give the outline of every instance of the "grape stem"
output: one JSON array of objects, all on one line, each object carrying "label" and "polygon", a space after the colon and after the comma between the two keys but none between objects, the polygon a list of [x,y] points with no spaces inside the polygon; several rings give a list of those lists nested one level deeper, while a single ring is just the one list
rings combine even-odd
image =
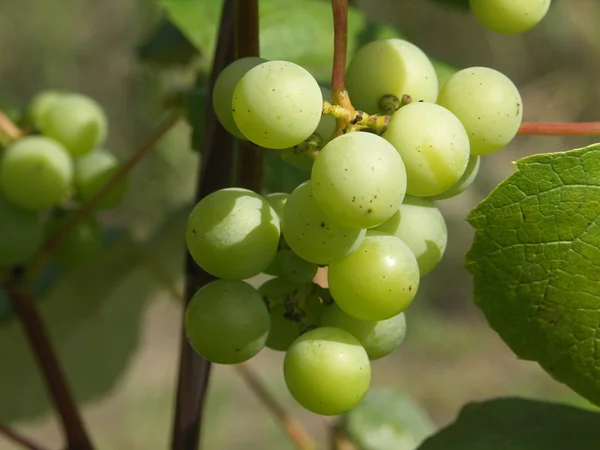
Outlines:
[{"label": "grape stem", "polygon": [[[259,57],[259,13],[258,0],[235,0],[235,20],[236,58]],[[263,183],[264,171],[264,149],[257,146],[249,146],[246,141],[240,141],[239,146],[240,150],[239,155],[236,185],[252,190],[256,192],[260,192]]]},{"label": "grape stem", "polygon": [[132,171],[148,152],[153,149],[155,145],[179,120],[181,116],[181,110],[176,110],[170,114],[151,136],[142,144],[107,182],[99,192],[79,209],[77,213],[52,235],[48,239],[32,263],[26,268],[25,281],[29,282],[35,278],[45,266],[53,252],[74,229],[84,220],[91,215],[100,202],[109,194],[128,173]]},{"label": "grape stem", "polygon": [[0,424],[0,434],[4,435],[7,439],[17,444],[26,449],[33,450],[47,450],[46,448],[39,445],[35,443],[29,439],[23,436],[19,433],[4,425]]},{"label": "grape stem", "polygon": [[[334,44],[333,65],[331,83],[333,105],[338,105],[345,108],[352,113],[355,112],[345,87],[345,78],[348,38],[348,0],[331,0],[333,14],[334,34]],[[337,129],[334,136],[342,134],[346,128],[348,124],[343,118],[337,118]]]},{"label": "grape stem", "polygon": [[356,448],[349,440],[342,431],[340,425],[339,421],[335,421],[330,427],[330,444],[331,450],[356,450]]},{"label": "grape stem", "polygon": [[92,450],[93,448],[84,426],[75,401],[71,393],[66,379],[53,348],[47,331],[31,294],[22,287],[17,274],[4,286],[14,309],[20,319],[21,324],[42,372],[52,400],[60,418],[67,445],[67,450]]},{"label": "grape stem", "polygon": [[329,115],[334,117],[340,122],[344,124],[343,128],[344,132],[364,130],[368,130],[380,135],[385,131],[389,123],[390,117],[385,115],[370,115],[361,111],[357,111],[353,108],[349,109],[341,105],[331,104],[324,100],[323,115]]},{"label": "grape stem", "polygon": [[600,122],[590,122],[570,123],[566,122],[550,123],[538,122],[540,123],[530,122],[522,122],[519,132],[520,135],[544,135],[567,136],[596,136],[600,135]]},{"label": "grape stem", "polygon": [[26,133],[17,126],[4,112],[0,111],[0,133],[7,139],[9,143],[23,137]]},{"label": "grape stem", "polygon": [[[171,446],[171,450],[197,450],[202,430],[202,420],[210,376],[211,363],[194,352],[186,337],[184,323],[182,319],[180,335],[180,353],[176,399]],[[198,178],[195,195],[196,202],[215,191],[230,186],[232,170],[234,166],[234,138],[219,123],[213,109],[212,96],[208,95],[205,108],[203,151],[198,172]],[[234,23],[234,0],[225,0],[223,3],[216,47],[208,89],[211,93],[218,74],[235,58]],[[188,302],[198,289],[213,279],[197,265],[190,255],[186,251],[185,270],[185,298]]]},{"label": "grape stem", "polygon": [[247,363],[234,366],[238,373],[252,392],[254,392],[262,404],[266,406],[283,429],[293,442],[295,446],[298,450],[315,450],[318,446],[301,424],[292,417],[269,392],[256,374]]}]

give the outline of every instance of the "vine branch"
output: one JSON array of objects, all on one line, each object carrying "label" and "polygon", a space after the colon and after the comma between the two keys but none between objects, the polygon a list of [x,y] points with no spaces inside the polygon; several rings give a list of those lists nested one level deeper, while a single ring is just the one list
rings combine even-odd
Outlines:
[{"label": "vine branch", "polygon": [[39,445],[10,428],[1,424],[0,425],[0,434],[2,434],[9,440],[20,445],[22,447],[26,449],[33,450],[47,450],[46,448]]},{"label": "vine branch", "polygon": [[[345,88],[345,78],[348,38],[348,0],[331,0],[334,26],[334,45],[333,66],[331,82],[333,104],[342,106],[352,111],[353,108]],[[340,123],[338,119],[338,128]]]},{"label": "vine branch", "polygon": [[10,141],[18,140],[19,138],[23,137],[26,133],[17,126],[4,112],[0,111],[0,133],[6,137]]},{"label": "vine branch", "polygon": [[349,440],[344,434],[341,430],[339,422],[337,421],[330,426],[330,446],[331,450],[356,450],[356,448]]},{"label": "vine branch", "polygon": [[67,381],[62,371],[57,357],[51,344],[51,340],[30,293],[25,290],[15,281],[11,281],[4,287],[18,316],[42,373],[54,405],[58,413],[69,450],[92,450],[92,446],[82,421],[75,401],[70,392]]},{"label": "vine branch", "polygon": [[[171,447],[172,450],[197,450],[200,439],[202,419],[210,375],[211,363],[194,352],[185,335],[184,321],[182,320],[181,330],[179,370]],[[205,107],[204,139],[202,157],[198,171],[198,178],[195,197],[197,202],[212,192],[229,186],[234,159],[233,155],[234,139],[219,123],[214,112],[211,95],[208,95]],[[210,93],[218,75],[234,58],[235,54],[234,38],[234,0],[225,0],[223,4],[217,44],[209,86]],[[204,272],[187,252],[185,266],[185,297],[188,301],[200,287],[212,280],[211,276]]]},{"label": "vine branch", "polygon": [[298,450],[313,450],[317,448],[317,444],[309,435],[301,424],[292,417],[266,389],[261,381],[247,363],[235,365],[235,368],[241,377],[252,391],[254,392],[261,402],[269,410],[292,441]]},{"label": "vine branch", "polygon": [[142,159],[154,146],[178,121],[181,115],[181,111],[175,111],[169,115],[150,137],[142,144],[107,182],[103,187],[89,202],[85,203],[77,213],[52,235],[48,239],[32,263],[27,267],[26,274],[26,280],[31,281],[44,267],[53,252],[74,229],[94,211],[97,206],[114,188]]},{"label": "vine branch", "polygon": [[[235,0],[235,36],[236,58],[259,57],[259,13],[258,0]],[[264,170],[264,151],[262,148],[248,144],[247,141],[239,141],[239,158],[237,174],[237,185],[260,193],[263,184]]]},{"label": "vine branch", "polygon": [[519,132],[520,135],[542,135],[565,136],[600,136],[600,122],[577,122],[573,123],[563,122],[550,123],[540,122],[522,122]]}]

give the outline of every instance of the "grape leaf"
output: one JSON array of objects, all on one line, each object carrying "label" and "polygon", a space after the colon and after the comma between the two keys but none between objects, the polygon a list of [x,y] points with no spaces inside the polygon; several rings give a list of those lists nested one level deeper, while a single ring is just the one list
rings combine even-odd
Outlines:
[{"label": "grape leaf", "polygon": [[171,22],[167,20],[163,20],[156,28],[146,40],[139,45],[137,50],[139,58],[144,61],[167,67],[188,64],[193,58],[199,54],[198,50],[176,26]]},{"label": "grape leaf", "polygon": [[387,389],[371,389],[359,405],[342,416],[342,428],[344,432],[359,450],[412,450],[433,432],[433,426],[425,411],[420,408],[411,398],[403,394]]},{"label": "grape leaf", "polygon": [[475,229],[475,238],[466,260],[466,266],[473,276],[475,302],[485,315],[490,325],[520,358],[537,362],[550,374],[595,404],[600,404],[600,356],[599,349],[600,311],[600,144],[562,153],[535,155],[516,162],[517,171],[495,189],[470,215],[467,219]]},{"label": "grape leaf", "polygon": [[[270,60],[284,59],[302,65],[321,81],[328,81],[331,75],[333,47],[333,23],[330,3],[317,0],[261,0],[260,5],[260,44],[261,56]],[[216,34],[222,2],[218,0],[159,0],[171,19],[199,50],[210,60],[214,51]],[[349,35],[348,48],[351,55],[363,43],[367,31],[369,40],[401,36],[394,28],[369,22],[359,10],[350,7],[349,14]]]},{"label": "grape leaf", "polygon": [[[141,315],[151,295],[166,284],[164,278],[172,278],[167,282],[172,285],[174,277],[181,276],[185,249],[181,239],[184,233],[187,213],[167,214],[168,222],[142,247],[133,241],[129,235],[121,236],[95,263],[64,275],[39,302],[39,309],[77,401],[82,402],[96,399],[108,392],[120,379],[138,345]],[[13,318],[2,323],[0,330],[0,353],[2,357],[2,369],[0,373],[0,423],[35,418],[51,410],[46,388],[19,323]]]},{"label": "grape leaf", "polygon": [[568,449],[587,450],[599,449],[600,441],[598,430],[600,423],[600,414],[568,406],[518,398],[504,398],[466,405],[459,414],[456,421],[425,441],[417,450],[564,450]]}]

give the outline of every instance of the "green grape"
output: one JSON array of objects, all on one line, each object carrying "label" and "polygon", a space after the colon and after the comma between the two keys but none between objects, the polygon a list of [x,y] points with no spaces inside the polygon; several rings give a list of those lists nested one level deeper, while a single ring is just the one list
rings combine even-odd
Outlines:
[{"label": "green grape", "polygon": [[381,98],[388,95],[401,99],[403,95],[410,95],[413,101],[435,102],[439,88],[435,68],[425,53],[415,45],[402,39],[387,39],[372,42],[361,48],[353,57],[346,71],[346,85],[353,104],[356,108],[371,113],[386,112],[380,105]]},{"label": "green grape", "polygon": [[498,33],[507,34],[517,34],[525,32],[531,29],[540,23],[547,13],[551,4],[551,0],[470,0],[470,6],[473,13],[480,22],[489,29]]},{"label": "green grape", "polygon": [[36,95],[31,102],[29,109],[29,117],[34,126],[38,129],[43,129],[43,125],[50,110],[60,96],[65,95],[61,92],[53,90],[45,90]]},{"label": "green grape", "polygon": [[282,273],[284,277],[293,282],[301,284],[312,281],[316,274],[318,269],[317,265],[304,260],[292,251],[289,251],[284,254],[282,262]]},{"label": "green grape", "polygon": [[[103,248],[103,231],[101,225],[94,216],[88,216],[79,222],[65,237],[54,251],[52,255],[53,260],[60,267],[64,269],[71,269],[85,264],[91,261],[101,253]],[[49,223],[47,232],[48,236],[52,235],[73,219],[75,213],[71,213],[55,219]]]},{"label": "green grape", "polygon": [[286,253],[291,251],[288,249],[280,249],[276,254],[274,258],[269,265],[263,272],[264,273],[270,275],[279,277],[283,275],[283,260]]},{"label": "green grape", "polygon": [[401,108],[391,117],[388,127],[382,136],[394,146],[404,161],[407,177],[407,194],[419,196],[430,196],[442,193],[458,182],[466,169],[470,154],[469,138],[465,129],[458,118],[445,108],[432,103],[412,103]]},{"label": "green grape", "polygon": [[402,240],[410,249],[416,257],[418,263],[420,276],[422,277],[432,271],[443,257],[447,243],[447,228],[443,215],[430,199],[408,196],[391,219],[373,230],[395,236]]},{"label": "green grape", "polygon": [[239,129],[234,120],[232,109],[232,103],[234,91],[241,78],[252,68],[266,61],[265,59],[257,57],[244,57],[236,60],[227,66],[218,76],[213,89],[212,99],[215,113],[219,121],[228,132],[241,139],[246,139]]},{"label": "green grape", "polygon": [[[82,157],[75,160],[75,172],[74,183],[79,197],[82,202],[88,202],[100,192],[103,188],[121,167],[121,163],[113,153],[103,149],[97,149],[92,152]],[[120,204],[125,196],[128,187],[127,178],[122,178],[103,198],[98,205],[98,209],[108,209],[113,208]]]},{"label": "green grape", "polygon": [[[321,144],[321,148],[328,143],[331,139],[337,127],[336,119],[332,116],[328,115],[322,115],[319,124],[314,132],[319,137]],[[321,87],[323,99],[331,103],[332,101],[332,93],[330,89],[325,87]]]},{"label": "green grape", "polygon": [[469,188],[474,182],[479,172],[480,166],[480,161],[481,157],[477,155],[470,156],[468,164],[464,174],[452,187],[438,195],[429,198],[433,200],[442,200],[454,197],[460,194]]},{"label": "green grape", "polygon": [[298,323],[286,317],[286,309],[280,306],[270,310],[270,318],[271,328],[266,343],[266,347],[278,351],[286,351],[299,335],[299,328]]},{"label": "green grape", "polygon": [[198,265],[207,272],[219,278],[234,280],[242,280],[257,275],[267,269],[275,257],[278,248],[280,236],[280,226],[279,219],[275,211],[263,197],[249,190],[238,188],[227,188],[212,193],[200,201],[194,208],[189,216],[186,237],[188,250]]},{"label": "green grape", "polygon": [[311,412],[322,415],[338,415],[350,410],[360,402],[369,388],[371,377],[370,361],[366,352],[357,339],[348,332],[333,327],[323,327],[306,332],[291,344],[284,359],[284,378],[289,391],[299,404]]},{"label": "green grape", "polygon": [[311,170],[315,160],[311,158],[307,153],[296,148],[288,148],[290,149],[279,150],[278,153],[280,159],[290,165],[302,170],[309,171]]},{"label": "green grape", "polygon": [[234,91],[232,104],[235,123],[246,138],[256,144],[269,149],[284,149],[298,145],[310,137],[320,123],[323,107],[323,99],[319,85],[309,72],[294,63],[282,61],[269,61],[252,68],[241,78]]},{"label": "green grape", "polygon": [[415,256],[408,246],[397,237],[375,232],[369,232],[356,252],[329,265],[328,274],[329,290],[337,305],[348,314],[360,320],[379,321],[389,319],[404,311],[411,303],[418,289],[420,279],[418,263]]},{"label": "green grape", "polygon": [[258,292],[262,297],[264,301],[270,309],[280,306],[282,306],[292,298],[299,290],[299,286],[296,284],[282,277],[277,277],[266,281],[258,288]]},{"label": "green grape", "polygon": [[331,220],[318,205],[313,195],[312,181],[306,181],[294,190],[285,204],[282,220],[282,232],[288,245],[298,256],[307,261],[315,264],[326,265],[355,251],[365,235],[365,230],[352,229],[341,226]]},{"label": "green grape", "polygon": [[187,308],[185,316],[185,330],[190,343],[196,352],[211,362],[219,364],[236,364],[246,361],[254,356],[264,347],[270,328],[270,322],[269,313],[258,292],[245,282],[237,281],[218,280],[209,283],[202,287],[192,298]]},{"label": "green grape", "polygon": [[368,228],[373,227],[389,219],[399,207],[406,193],[406,171],[402,159],[394,147],[384,139],[374,134],[362,132],[353,132],[338,137],[328,143],[321,151],[314,164],[311,176],[314,195],[321,208],[334,220],[341,225],[351,228]]},{"label": "green grape", "polygon": [[275,211],[280,218],[283,214],[283,209],[286,202],[289,197],[289,193],[283,193],[278,192],[274,193],[270,193],[265,196],[265,198],[271,206]]},{"label": "green grape", "polygon": [[40,136],[29,136],[18,140],[5,149],[0,160],[0,187],[5,198],[17,206],[31,210],[40,210],[60,204],[68,196],[73,176],[73,165],[68,153],[61,145],[50,139]]},{"label": "green grape", "polygon": [[54,139],[62,144],[73,157],[77,158],[89,153],[97,147],[103,144],[106,139],[108,125],[106,116],[101,106],[94,100],[86,96],[78,94],[64,94],[55,99],[45,115],[45,119],[40,123],[43,134]]},{"label": "green grape", "polygon": [[4,198],[0,196],[0,267],[6,268],[26,263],[38,250],[42,246],[44,237],[45,226],[42,216],[39,212],[30,211],[19,208],[15,206]]},{"label": "green grape", "polygon": [[320,296],[313,292],[306,300],[305,309],[305,321],[309,324],[315,326],[320,326],[321,322],[321,318],[327,306],[321,301]]},{"label": "green grape", "polygon": [[483,155],[492,153],[506,146],[516,135],[521,125],[523,113],[523,105],[519,91],[510,79],[503,74],[493,69],[482,67],[474,67],[459,71],[449,79],[440,92],[437,103],[454,113],[462,123],[469,135],[471,155]]},{"label": "green grape", "polygon": [[321,318],[321,326],[338,328],[348,332],[354,336],[361,344],[365,348],[370,360],[374,360],[379,359],[390,354],[401,344],[405,337],[406,331],[406,320],[403,312],[389,319],[381,321],[363,321],[350,316],[334,304],[326,308]]}]

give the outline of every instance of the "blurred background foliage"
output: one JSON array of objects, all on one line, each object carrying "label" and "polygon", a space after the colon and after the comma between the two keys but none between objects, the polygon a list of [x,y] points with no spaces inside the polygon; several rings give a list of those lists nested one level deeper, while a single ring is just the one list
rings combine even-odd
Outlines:
[{"label": "blurred background foliage", "polygon": [[[182,289],[183,227],[192,196],[199,153],[190,150],[191,127],[182,121],[131,175],[131,189],[123,206],[102,216],[104,224],[126,231],[100,259],[67,275],[47,292],[41,307],[84,412],[85,419],[99,449],[143,448],[149,450],[167,448],[172,417],[181,310],[176,291]],[[194,5],[205,9],[206,22],[198,23],[198,38],[203,44],[200,54],[173,26],[162,27],[159,41],[149,39],[164,18],[156,2],[109,0],[21,0],[0,2],[0,105],[5,109],[24,107],[37,92],[45,88],[70,89],[93,96],[104,106],[110,119],[109,148],[123,157],[130,154],[158,123],[170,93],[190,88],[209,64],[219,1],[198,0]],[[391,387],[407,394],[425,408],[436,427],[452,421],[463,403],[507,395],[556,400],[587,407],[587,403],[553,380],[535,364],[519,361],[489,328],[471,300],[471,281],[462,264],[473,234],[464,219],[468,212],[513,170],[512,161],[531,154],[577,148],[595,142],[589,138],[518,137],[508,148],[483,160],[480,175],[474,186],[460,197],[439,203],[449,226],[449,244],[445,260],[423,282],[418,298],[408,312],[408,338],[396,355],[374,363],[374,385]],[[600,118],[600,84],[597,75],[600,64],[600,4],[594,0],[556,0],[547,20],[526,35],[502,36],[487,31],[469,15],[427,0],[359,0],[352,2],[365,13],[351,14],[352,49],[364,41],[400,32],[434,57],[458,67],[481,65],[497,68],[513,79],[523,92],[526,121],[586,121]],[[208,406],[205,449],[285,449],[293,447],[231,368],[216,366]],[[0,324],[0,421],[9,422],[43,442],[56,446],[60,437],[43,388],[17,322],[9,319]],[[331,23],[326,2],[320,15],[303,8],[285,9],[286,0],[271,0],[270,33],[262,38],[268,54],[299,59],[324,82],[330,67]],[[287,407],[295,411],[317,437],[325,437],[324,421],[299,409],[286,391],[281,373],[282,355],[265,349],[251,364]],[[287,186],[298,173],[273,164],[268,171],[270,186]],[[201,85],[185,98],[192,107],[191,122],[200,121],[204,94]],[[1,440],[0,450],[16,448]]]}]

